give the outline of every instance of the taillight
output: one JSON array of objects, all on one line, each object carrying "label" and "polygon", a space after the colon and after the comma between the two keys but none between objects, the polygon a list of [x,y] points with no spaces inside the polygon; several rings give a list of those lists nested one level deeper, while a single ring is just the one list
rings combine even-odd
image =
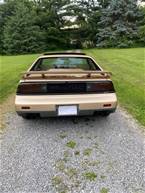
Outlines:
[{"label": "taillight", "polygon": [[87,92],[92,92],[103,93],[114,92],[115,91],[114,88],[112,81],[101,81],[99,82],[100,81],[92,83],[87,83]]},{"label": "taillight", "polygon": [[47,84],[43,84],[42,82],[42,84],[38,83],[20,83],[17,89],[17,94],[36,94],[47,93]]}]

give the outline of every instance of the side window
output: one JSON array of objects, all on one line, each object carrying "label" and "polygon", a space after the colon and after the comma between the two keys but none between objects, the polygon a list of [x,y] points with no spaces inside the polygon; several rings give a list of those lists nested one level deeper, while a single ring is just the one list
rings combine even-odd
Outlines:
[{"label": "side window", "polygon": [[35,64],[31,69],[30,71],[38,71],[42,69],[40,68],[42,59],[38,59]]},{"label": "side window", "polygon": [[90,66],[91,71],[92,70],[96,70],[101,71],[101,69],[97,66],[98,65],[94,63],[93,60],[89,59],[88,58],[88,62]]}]

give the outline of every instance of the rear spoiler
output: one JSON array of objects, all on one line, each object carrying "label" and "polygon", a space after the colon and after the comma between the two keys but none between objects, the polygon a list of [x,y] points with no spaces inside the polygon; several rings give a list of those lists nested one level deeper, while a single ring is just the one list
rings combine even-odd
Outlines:
[{"label": "rear spoiler", "polygon": [[26,72],[22,73],[23,77],[23,79],[33,79],[37,77],[31,76],[32,75],[40,75],[42,79],[43,78],[47,78],[49,77],[51,78],[55,76],[55,78],[59,76],[64,78],[69,77],[70,77],[72,74],[73,78],[75,78],[75,75],[85,75],[82,77],[87,78],[91,78],[93,75],[93,79],[95,75],[100,78],[110,78],[112,74],[111,72],[103,71],[77,71],[73,72],[69,71],[70,72],[63,71],[59,72],[55,71],[57,72],[47,71],[28,71],[30,72]]}]

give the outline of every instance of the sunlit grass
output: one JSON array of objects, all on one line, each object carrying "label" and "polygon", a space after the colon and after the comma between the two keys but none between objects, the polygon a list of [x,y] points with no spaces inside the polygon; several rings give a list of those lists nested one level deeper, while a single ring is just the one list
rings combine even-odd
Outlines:
[{"label": "sunlit grass", "polygon": [[145,125],[145,48],[134,48],[132,49],[94,49],[86,50],[86,53],[94,57],[99,64],[106,70],[111,71],[113,74],[112,78],[114,82],[120,104],[124,107],[138,120],[144,125]]},{"label": "sunlit grass", "polygon": [[36,55],[28,55],[10,56],[0,56],[0,102],[4,101],[7,97],[9,95],[14,92],[17,86],[19,80],[21,76],[21,73],[27,69],[38,55],[34,54]]}]

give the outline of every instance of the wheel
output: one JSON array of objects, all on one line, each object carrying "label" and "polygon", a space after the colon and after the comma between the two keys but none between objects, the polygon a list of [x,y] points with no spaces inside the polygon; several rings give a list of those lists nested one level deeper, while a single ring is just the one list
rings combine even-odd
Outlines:
[{"label": "wheel", "polygon": [[103,111],[99,114],[102,114],[100,115],[106,117],[110,115],[110,112],[108,111]]},{"label": "wheel", "polygon": [[35,119],[37,115],[35,114],[26,113],[24,114],[19,115],[24,119]]}]

